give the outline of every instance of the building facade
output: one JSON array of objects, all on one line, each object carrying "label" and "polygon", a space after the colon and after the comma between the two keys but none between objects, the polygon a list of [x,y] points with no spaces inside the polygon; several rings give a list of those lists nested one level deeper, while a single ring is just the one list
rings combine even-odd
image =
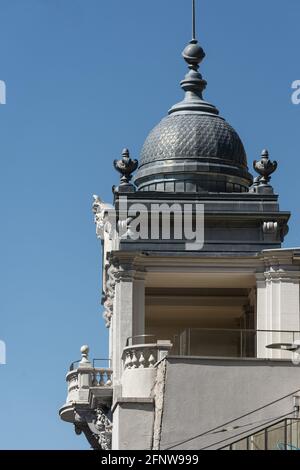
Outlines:
[{"label": "building facade", "polygon": [[[271,174],[278,168],[265,149],[253,166],[257,176],[251,176],[244,146],[236,131],[221,117],[217,108],[202,97],[207,84],[198,70],[205,54],[194,36],[182,53],[188,69],[181,83],[185,98],[173,106],[146,139],[138,161],[131,159],[128,149],[113,164],[121,176],[119,185],[113,189],[113,205],[106,204],[96,195],[93,206],[97,236],[101,241],[103,257],[103,302],[105,323],[109,331],[109,364],[99,368],[89,359],[87,346],[82,346],[82,360],[67,373],[68,392],[67,401],[60,411],[62,420],[74,424],[76,433],[84,433],[94,449],[185,449],[260,448],[263,434],[269,436],[269,446],[292,445],[298,437],[297,405],[300,386],[300,370],[297,366],[297,342],[300,338],[299,290],[300,276],[300,249],[283,249],[282,244],[287,233],[290,214],[280,209],[277,195],[271,183]],[[293,440],[286,435],[292,428],[294,432]],[[284,427],[285,439],[279,436]]]}]

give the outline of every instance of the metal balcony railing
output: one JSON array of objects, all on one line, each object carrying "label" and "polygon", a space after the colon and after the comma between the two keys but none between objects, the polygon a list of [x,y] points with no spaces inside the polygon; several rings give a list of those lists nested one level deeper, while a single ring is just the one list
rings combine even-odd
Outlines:
[{"label": "metal balcony railing", "polygon": [[[99,364],[99,367],[106,368],[110,368],[111,366],[111,360],[107,358],[96,358],[92,359],[93,368],[97,367],[97,364]],[[69,371],[72,371],[77,369],[81,360],[77,360],[75,361],[74,361],[70,364]]]},{"label": "metal balcony railing", "polygon": [[157,339],[158,338],[154,335],[148,334],[144,334],[142,335],[137,335],[127,338],[126,345],[126,347],[133,346],[133,345],[152,344],[156,343]]}]

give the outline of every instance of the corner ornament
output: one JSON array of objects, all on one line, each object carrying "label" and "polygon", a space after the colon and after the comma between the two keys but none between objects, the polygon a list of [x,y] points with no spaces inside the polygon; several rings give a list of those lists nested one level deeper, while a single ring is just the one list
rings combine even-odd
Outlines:
[{"label": "corner ornament", "polygon": [[103,202],[97,195],[93,195],[93,201],[92,210],[94,214],[94,221],[96,225],[96,234],[98,238],[104,240],[106,233],[111,241],[114,235],[113,230],[113,214],[114,209],[112,205]]},{"label": "corner ornament", "polygon": [[132,160],[128,149],[124,149],[122,153],[122,158],[118,160],[114,160],[114,168],[121,174],[120,181],[120,186],[114,189],[114,192],[121,191],[134,191],[134,186],[129,182],[131,181],[133,172],[137,169],[138,165],[138,160]]},{"label": "corner ornament", "polygon": [[261,185],[268,185],[269,182],[271,178],[270,174],[271,175],[272,174],[276,171],[278,165],[276,161],[272,162],[269,158],[269,154],[268,150],[263,150],[261,156],[261,160],[257,161],[256,160],[253,162],[253,166],[254,170],[261,176],[258,179],[258,184]]}]

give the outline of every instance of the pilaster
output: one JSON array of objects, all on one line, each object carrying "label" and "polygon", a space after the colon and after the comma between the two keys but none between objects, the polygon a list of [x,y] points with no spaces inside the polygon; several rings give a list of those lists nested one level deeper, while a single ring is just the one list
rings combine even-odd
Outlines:
[{"label": "pilaster", "polygon": [[292,333],[288,333],[288,331],[300,331],[299,292],[300,273],[298,264],[293,263],[293,256],[287,251],[283,250],[276,252],[266,252],[264,256],[265,269],[263,273],[257,273],[257,330],[274,330],[283,332],[281,333],[258,333],[257,344],[257,357],[284,358],[290,357],[290,353],[265,348],[265,344],[278,343],[288,343],[293,342],[294,338]]},{"label": "pilaster", "polygon": [[114,378],[116,386],[120,383],[122,372],[122,353],[126,345],[127,339],[133,336],[144,334],[145,316],[145,272],[140,268],[136,270],[132,264],[122,264],[115,273],[115,278],[116,282],[115,287],[113,323],[112,341],[113,345],[113,362]]}]

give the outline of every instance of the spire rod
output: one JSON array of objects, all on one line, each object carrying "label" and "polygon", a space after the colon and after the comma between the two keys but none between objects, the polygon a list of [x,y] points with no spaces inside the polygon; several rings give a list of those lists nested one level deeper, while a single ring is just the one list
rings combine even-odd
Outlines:
[{"label": "spire rod", "polygon": [[195,41],[196,39],[196,4],[195,0],[192,0],[192,41]]},{"label": "spire rod", "polygon": [[192,38],[181,54],[188,65],[189,70],[185,77],[181,82],[181,88],[186,92],[184,100],[174,106],[169,110],[169,114],[182,111],[184,112],[189,111],[201,112],[218,115],[219,111],[214,106],[203,100],[203,96],[202,94],[207,84],[203,78],[199,71],[199,66],[205,56],[205,52],[199,44],[196,38],[196,0],[192,0]]}]

